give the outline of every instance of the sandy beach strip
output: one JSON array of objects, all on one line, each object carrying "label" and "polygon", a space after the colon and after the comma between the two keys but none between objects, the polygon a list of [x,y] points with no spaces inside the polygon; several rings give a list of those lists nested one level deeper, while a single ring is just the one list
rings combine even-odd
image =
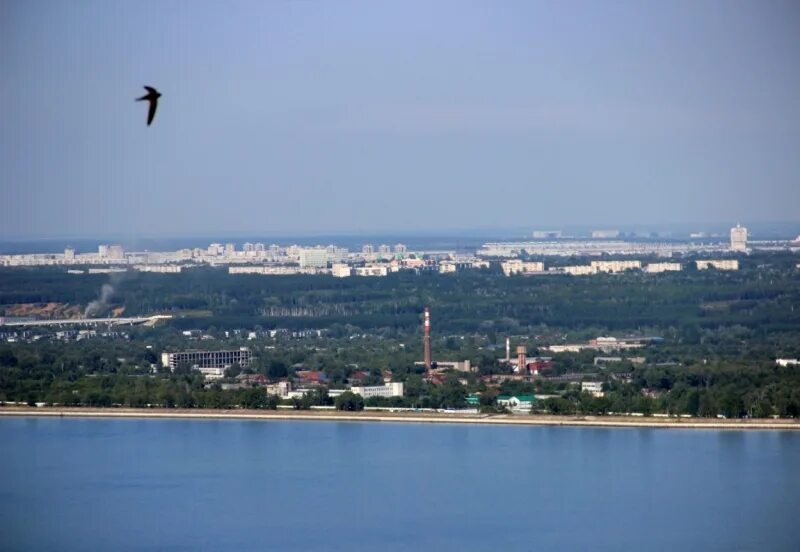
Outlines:
[{"label": "sandy beach strip", "polygon": [[0,416],[18,416],[101,418],[237,419],[272,421],[315,421],[427,423],[544,426],[609,427],[636,427],[692,429],[777,430],[800,430],[800,421],[791,419],[719,419],[604,416],[565,416],[431,413],[387,412],[291,411],[249,410],[169,409],[93,408],[72,408],[50,407],[28,408],[0,406]]}]

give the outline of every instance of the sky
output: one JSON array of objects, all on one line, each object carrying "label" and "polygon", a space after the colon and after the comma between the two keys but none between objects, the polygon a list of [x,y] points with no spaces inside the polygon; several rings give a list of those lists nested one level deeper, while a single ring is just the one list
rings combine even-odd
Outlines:
[{"label": "sky", "polygon": [[[555,1],[252,1],[77,1],[3,0],[0,11],[0,238],[122,235],[179,236],[245,233],[269,235],[445,231],[504,227],[554,228],[571,223],[604,227],[648,223],[800,221],[800,4],[793,0]],[[145,84],[163,93],[153,126],[146,126],[146,103],[135,101]]]}]

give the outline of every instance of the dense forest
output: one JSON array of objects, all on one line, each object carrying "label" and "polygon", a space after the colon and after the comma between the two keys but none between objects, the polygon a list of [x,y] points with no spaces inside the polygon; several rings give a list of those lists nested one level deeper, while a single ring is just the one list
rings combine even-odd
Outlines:
[{"label": "dense forest", "polygon": [[[395,379],[406,382],[406,397],[393,403],[397,406],[432,407],[463,407],[469,393],[481,393],[481,407],[490,410],[498,393],[534,393],[551,397],[536,402],[533,410],[557,413],[664,412],[696,415],[757,416],[797,416],[800,412],[800,368],[776,366],[774,358],[800,358],[800,273],[796,254],[763,254],[742,259],[742,270],[732,272],[687,270],[663,274],[631,273],[577,277],[559,275],[504,277],[496,268],[448,274],[400,272],[384,278],[230,275],[224,269],[196,268],[177,274],[127,273],[120,275],[68,274],[61,268],[0,269],[0,316],[14,317],[46,304],[83,311],[94,301],[96,315],[172,314],[175,318],[157,327],[124,327],[125,336],[58,342],[50,329],[27,329],[24,338],[0,343],[0,400],[96,405],[215,407],[275,407],[274,401],[251,390],[223,391],[218,385],[206,386],[197,373],[152,373],[162,350],[249,346],[256,356],[250,371],[275,379],[291,377],[301,368],[324,371],[328,386],[342,388],[355,371],[368,371],[370,380],[378,382],[383,369],[391,369]],[[660,336],[664,340],[636,351],[637,363],[627,358],[611,366],[594,364],[595,351],[549,355],[543,348],[551,344],[582,341],[599,336]],[[421,360],[420,315],[425,305],[432,309],[436,360],[470,360],[478,371],[460,379],[454,374],[439,386],[424,381],[415,361]],[[506,382],[497,388],[481,377],[509,370],[497,360],[503,355],[505,338],[526,346],[530,355],[553,356],[553,365],[535,382]],[[582,393],[573,385],[553,377],[565,374],[583,374],[586,379],[605,382],[606,396],[598,398]],[[333,403],[322,394],[295,407]],[[209,339],[189,340],[181,330],[199,330]],[[322,336],[292,331],[324,329]]]}]

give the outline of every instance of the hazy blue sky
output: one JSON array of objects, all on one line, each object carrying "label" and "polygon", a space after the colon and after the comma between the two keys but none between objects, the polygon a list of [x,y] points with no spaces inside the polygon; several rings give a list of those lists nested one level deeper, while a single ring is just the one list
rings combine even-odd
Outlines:
[{"label": "hazy blue sky", "polygon": [[[178,235],[244,232],[271,234],[442,230],[476,227],[556,227],[570,222],[612,226],[648,222],[800,220],[800,4],[796,0],[648,1],[410,1],[384,2],[20,1],[0,2],[0,236]],[[146,127],[146,104],[133,102],[147,83],[164,93],[153,127]]]}]

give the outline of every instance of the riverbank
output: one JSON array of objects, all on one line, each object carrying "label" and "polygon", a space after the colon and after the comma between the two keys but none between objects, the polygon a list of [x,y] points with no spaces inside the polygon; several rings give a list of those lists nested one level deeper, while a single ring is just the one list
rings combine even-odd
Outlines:
[{"label": "riverbank", "polygon": [[601,416],[577,416],[510,415],[392,412],[286,411],[252,410],[148,409],[111,408],[1,407],[0,416],[76,417],[91,418],[170,418],[193,419],[247,419],[269,421],[325,421],[431,423],[457,423],[500,425],[616,427],[638,427],[694,429],[779,430],[800,430],[800,421],[783,419],[735,420],[720,419]]}]

